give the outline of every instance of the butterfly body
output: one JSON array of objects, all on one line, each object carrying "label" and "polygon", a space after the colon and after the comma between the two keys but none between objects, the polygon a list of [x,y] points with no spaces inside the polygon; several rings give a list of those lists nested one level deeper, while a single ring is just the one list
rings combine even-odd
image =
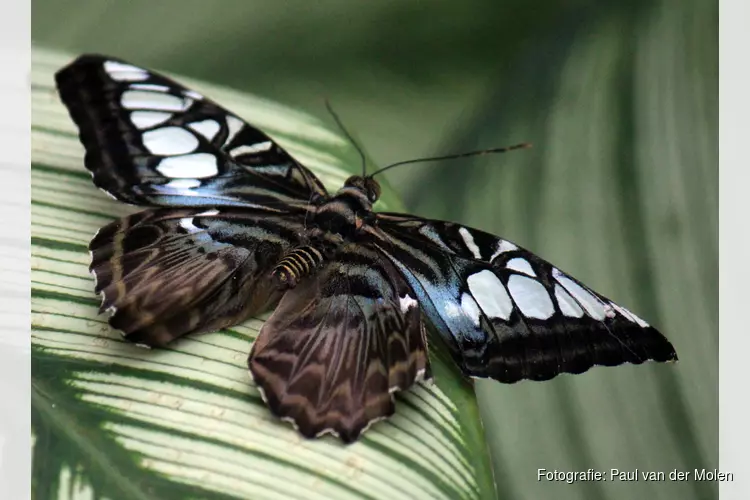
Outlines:
[{"label": "butterfly body", "polygon": [[347,442],[355,441],[370,424],[395,412],[393,394],[431,376],[426,346],[428,326],[466,376],[487,377],[503,382],[548,379],[562,373],[582,373],[593,366],[677,360],[675,350],[664,336],[632,312],[597,293],[534,254],[500,237],[458,224],[372,210],[380,195],[380,185],[370,175],[352,176],[333,194],[308,170],[266,135],[215,103],[165,77],[114,58],[86,54],[56,73],[58,91],[79,131],[94,184],[118,200],[147,207],[144,211],[115,221],[101,229],[91,241],[91,271],[111,326],[122,331],[127,340],[160,347],[181,336],[229,327],[253,315],[274,309],[251,348],[247,367],[273,414],[293,422],[303,435],[311,437],[330,432]]},{"label": "butterfly body", "polygon": [[310,245],[304,245],[295,249],[284,257],[275,267],[272,276],[279,288],[283,289],[294,288],[299,281],[312,273],[324,261],[325,257],[318,246]]}]

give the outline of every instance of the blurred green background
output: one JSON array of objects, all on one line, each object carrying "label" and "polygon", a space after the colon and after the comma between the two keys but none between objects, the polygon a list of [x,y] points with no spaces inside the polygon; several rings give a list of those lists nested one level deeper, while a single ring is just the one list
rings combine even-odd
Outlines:
[{"label": "blurred green background", "polygon": [[550,382],[507,385],[483,381],[477,383],[501,498],[670,499],[717,498],[715,482],[606,482],[569,484],[537,480],[537,469],[563,470],[689,471],[718,468],[718,1],[676,0],[398,1],[164,1],[33,0],[32,40],[37,46],[114,55],[144,66],[172,71],[268,97],[328,120],[322,101],[327,97],[378,165],[411,158],[531,141],[531,150],[467,160],[403,167],[387,174],[412,213],[457,221],[501,235],[541,255],[660,328],[675,345],[681,361],[676,365],[649,365],[594,369],[581,376],[562,376]]}]

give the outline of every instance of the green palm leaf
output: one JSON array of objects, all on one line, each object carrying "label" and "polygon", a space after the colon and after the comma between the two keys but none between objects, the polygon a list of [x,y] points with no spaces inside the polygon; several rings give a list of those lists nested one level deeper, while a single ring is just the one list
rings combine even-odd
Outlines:
[{"label": "green palm leaf", "polygon": [[[442,351],[432,353],[436,383],[421,385],[398,399],[396,416],[368,431],[359,443],[346,447],[333,438],[304,440],[291,427],[272,418],[252,384],[246,368],[247,352],[262,322],[254,319],[229,330],[182,339],[166,349],[146,351],[123,341],[97,313],[98,303],[88,271],[88,241],[99,227],[133,209],[113,201],[95,189],[82,163],[83,152],[74,127],[55,93],[52,74],[72,56],[35,49],[32,67],[32,369],[33,488],[35,499],[59,498],[161,499],[178,498],[486,498],[494,496],[492,474],[472,386],[458,376]],[[358,164],[351,146],[316,120],[270,102],[198,82],[180,79],[268,131],[290,152],[315,171],[330,188],[339,186]],[[397,199],[387,188],[380,208],[399,209]]]}]

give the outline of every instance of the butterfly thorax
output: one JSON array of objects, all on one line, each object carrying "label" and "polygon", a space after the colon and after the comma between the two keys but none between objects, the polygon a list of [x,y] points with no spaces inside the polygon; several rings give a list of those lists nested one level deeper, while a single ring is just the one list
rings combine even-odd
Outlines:
[{"label": "butterfly thorax", "polygon": [[325,231],[340,235],[346,239],[353,239],[362,226],[366,217],[372,213],[372,204],[365,194],[355,188],[344,187],[331,198],[316,209],[312,221],[314,225]]},{"label": "butterfly thorax", "polygon": [[[332,197],[324,201],[317,207],[313,208],[310,219],[311,233],[313,237],[309,243],[292,249],[276,264],[272,273],[272,278],[280,289],[294,288],[300,280],[312,274],[328,258],[335,253],[337,245],[331,241],[331,234],[339,237],[339,243],[346,241],[354,241],[362,228],[372,216],[372,205],[379,195],[379,187],[376,181],[354,176]],[[328,238],[314,238],[314,234],[329,235]]]},{"label": "butterfly thorax", "polygon": [[322,202],[314,211],[313,224],[325,231],[340,235],[346,239],[354,239],[362,227],[373,215],[372,210],[373,203],[380,197],[380,187],[378,182],[371,178],[359,176],[352,176],[345,181],[343,187],[333,196]]}]

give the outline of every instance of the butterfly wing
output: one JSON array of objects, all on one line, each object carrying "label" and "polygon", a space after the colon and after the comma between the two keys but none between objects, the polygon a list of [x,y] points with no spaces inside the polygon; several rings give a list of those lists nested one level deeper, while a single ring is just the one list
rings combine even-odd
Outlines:
[{"label": "butterfly wing", "polygon": [[396,214],[378,214],[378,228],[372,232],[375,244],[399,270],[419,298],[425,314],[452,352],[455,360],[466,374],[511,383],[522,379],[547,380],[561,373],[581,373],[596,365],[614,366],[624,363],[641,363],[647,360],[668,361],[677,359],[674,348],[664,336],[630,311],[595,292],[548,262],[508,241],[484,232],[447,222],[433,221]]},{"label": "butterfly wing", "polygon": [[150,209],[118,220],[102,228],[90,243],[92,262],[90,268],[96,280],[96,292],[102,295],[101,311],[111,312],[110,325],[122,331],[127,339],[142,344],[159,346],[188,333],[215,330],[238,323],[255,313],[267,310],[279,300],[280,293],[272,284],[269,274],[278,259],[299,243],[304,228],[299,218],[266,211],[223,207],[209,210],[192,208],[174,209]]},{"label": "butterfly wing", "polygon": [[207,206],[238,205],[254,207],[293,206],[303,205],[316,197],[326,197],[326,191],[318,179],[266,135],[208,99],[163,76],[116,59],[97,55],[83,55],[57,73],[56,82],[62,100],[79,129],[80,138],[86,150],[85,163],[96,185],[115,198],[131,204],[151,206]]},{"label": "butterfly wing", "polygon": [[393,391],[407,389],[417,380],[428,375],[428,362],[421,314],[414,296],[398,271],[382,256],[362,246],[348,245],[333,260],[327,261],[317,274],[304,280],[284,295],[275,311],[262,328],[254,344],[248,361],[250,370],[269,407],[275,415],[293,422],[303,435],[311,437],[331,431],[346,442],[354,441],[373,421],[390,416],[394,412]]}]

